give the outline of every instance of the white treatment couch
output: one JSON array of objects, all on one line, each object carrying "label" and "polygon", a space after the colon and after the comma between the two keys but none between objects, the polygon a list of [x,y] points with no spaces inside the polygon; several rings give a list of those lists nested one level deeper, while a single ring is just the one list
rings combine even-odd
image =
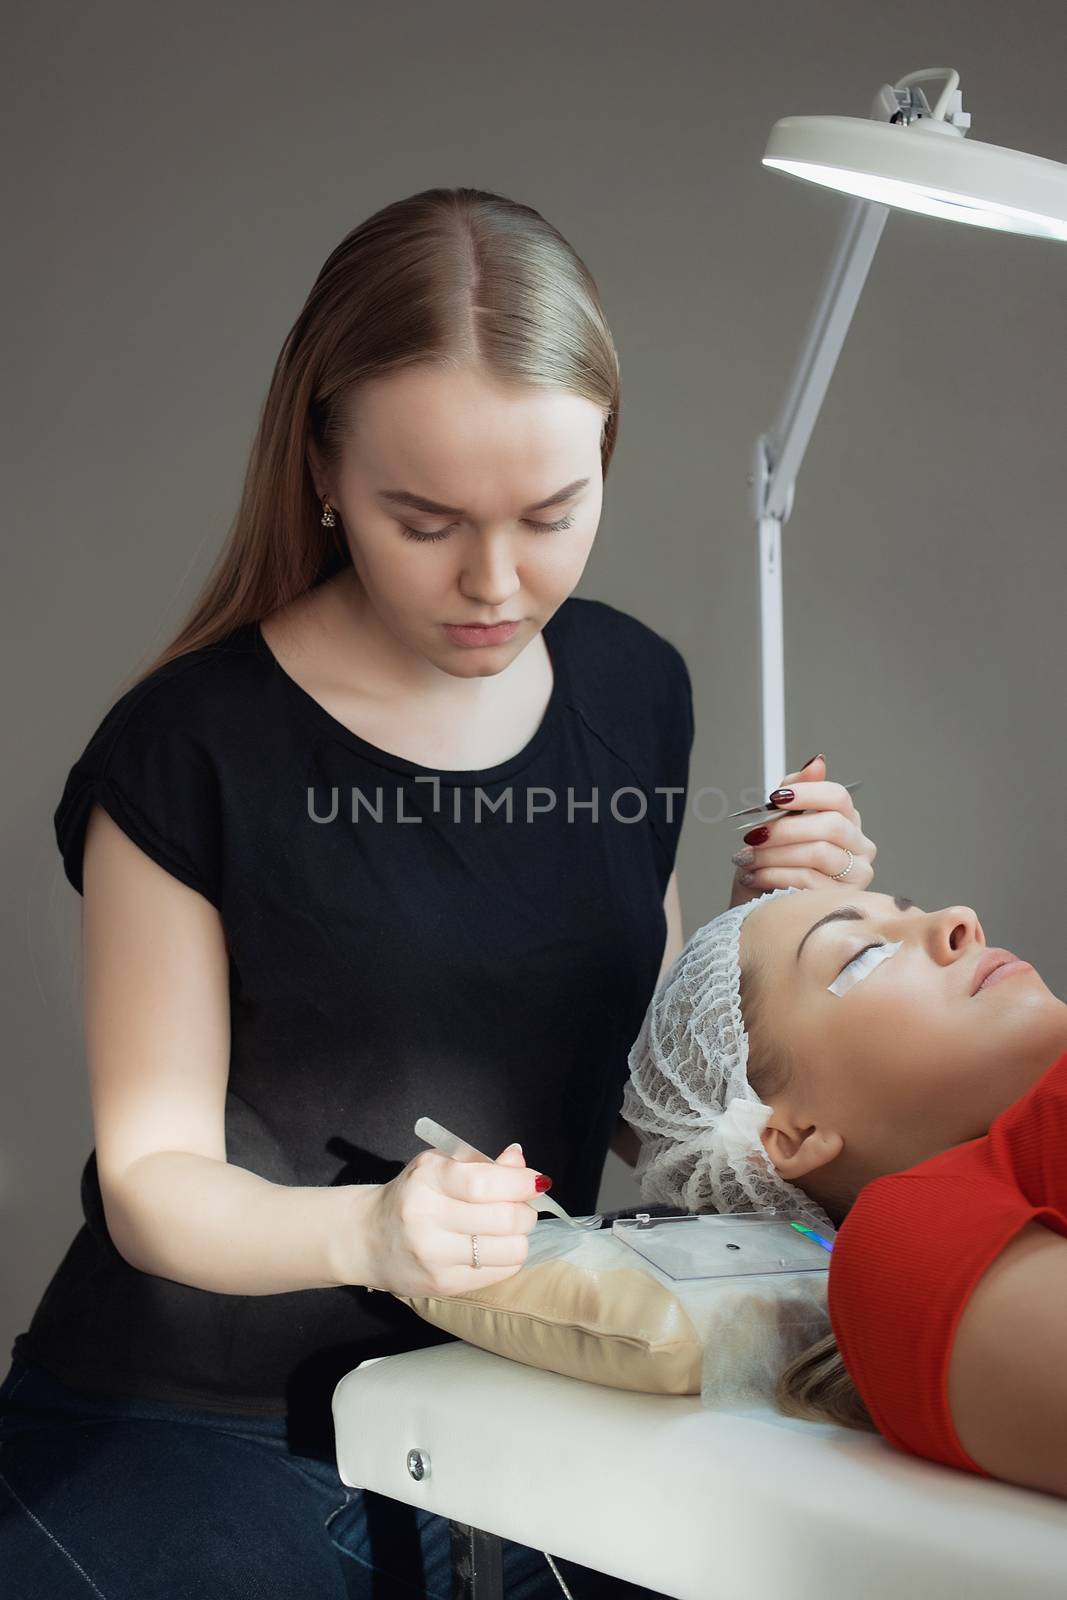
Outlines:
[{"label": "white treatment couch", "polygon": [[[499,1536],[682,1600],[937,1600],[1064,1600],[1067,1595],[1067,1502],[905,1456],[877,1436],[785,1418],[771,1408],[731,1412],[707,1410],[698,1399],[619,1391],[540,1371],[458,1341],[362,1363],[339,1382],[332,1397],[338,1468],[342,1481],[442,1515],[453,1523],[454,1595],[499,1600]],[[457,1532],[467,1537],[475,1559],[460,1571]]]}]

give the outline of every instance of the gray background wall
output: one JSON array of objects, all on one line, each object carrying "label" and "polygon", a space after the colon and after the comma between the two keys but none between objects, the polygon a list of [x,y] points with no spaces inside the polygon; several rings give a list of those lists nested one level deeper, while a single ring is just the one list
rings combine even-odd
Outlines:
[{"label": "gray background wall", "polygon": [[[846,201],[761,168],[765,135],[779,115],[808,112],[866,115],[877,86],[928,64],[959,69],[974,137],[1067,161],[1062,79],[1067,23],[1063,0],[725,3],[541,0],[536,8],[484,3],[135,5],[21,7],[8,23],[7,147],[22,152],[5,201],[14,245],[6,318],[12,379],[5,432],[10,458],[4,628],[7,1050],[0,1124],[0,1354],[25,1322],[79,1220],[78,1175],[92,1142],[81,1031],[78,898],[63,878],[51,821],[67,772],[121,681],[171,636],[231,519],[256,416],[280,343],[329,249],[356,222],[391,200],[436,184],[485,186],[533,204],[569,237],[598,279],[624,367],[622,427],[594,552],[578,591],[636,613],[683,649],[694,677],[698,726],[692,781],[734,793],[760,781],[755,561],[745,482],[753,439],[774,417]],[[1062,734],[1067,248],[898,214],[891,217],[801,477],[785,555],[788,763],[825,751],[833,778],[861,778],[864,828],[880,845],[874,888],[908,891],[922,906],[974,903],[990,938],[1032,958],[1053,987],[1067,994],[1060,902],[1065,764]],[[679,859],[686,935],[726,903],[734,834],[688,816]],[[600,1203],[630,1203],[630,1173],[611,1158]]]}]

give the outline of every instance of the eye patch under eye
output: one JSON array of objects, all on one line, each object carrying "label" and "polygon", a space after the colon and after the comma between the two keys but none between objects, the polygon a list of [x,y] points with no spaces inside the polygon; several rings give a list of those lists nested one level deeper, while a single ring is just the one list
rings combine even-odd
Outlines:
[{"label": "eye patch under eye", "polygon": [[866,949],[850,962],[828,988],[830,992],[840,996],[871,973],[881,962],[893,955],[901,948],[903,940],[884,944]]}]

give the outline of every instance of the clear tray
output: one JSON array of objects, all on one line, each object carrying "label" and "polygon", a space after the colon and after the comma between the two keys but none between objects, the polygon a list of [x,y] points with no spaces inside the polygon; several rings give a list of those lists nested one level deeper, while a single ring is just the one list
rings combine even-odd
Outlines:
[{"label": "clear tray", "polygon": [[828,1271],[835,1233],[829,1232],[804,1213],[769,1210],[727,1215],[699,1214],[654,1217],[639,1213],[636,1217],[613,1221],[612,1234],[674,1280],[786,1273]]}]

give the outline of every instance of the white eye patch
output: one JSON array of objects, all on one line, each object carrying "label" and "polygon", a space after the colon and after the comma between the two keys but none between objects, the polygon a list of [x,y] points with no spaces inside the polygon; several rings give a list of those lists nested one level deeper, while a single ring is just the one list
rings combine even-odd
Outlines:
[{"label": "white eye patch", "polygon": [[901,948],[903,941],[897,941],[871,947],[863,951],[848,964],[828,988],[829,992],[841,995],[870,974],[878,966]]}]

